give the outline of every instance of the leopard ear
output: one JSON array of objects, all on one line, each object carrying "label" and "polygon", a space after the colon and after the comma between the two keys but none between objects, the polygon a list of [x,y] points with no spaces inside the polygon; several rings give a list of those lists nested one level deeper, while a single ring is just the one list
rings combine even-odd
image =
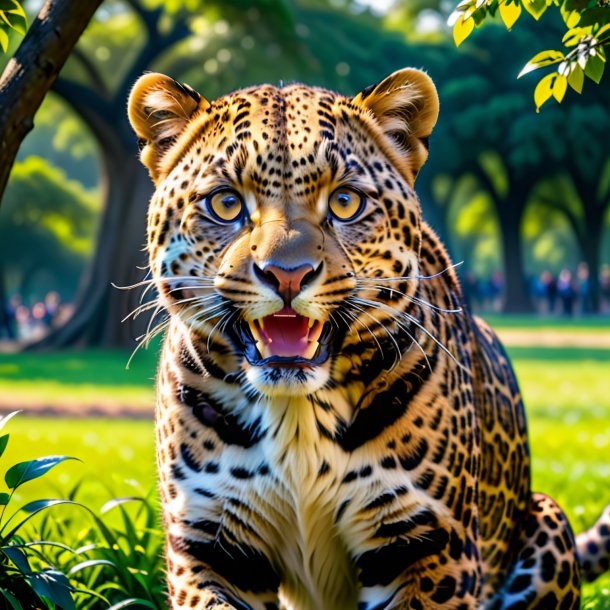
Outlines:
[{"label": "leopard ear", "polygon": [[200,110],[209,107],[209,102],[189,86],[182,84],[167,76],[157,73],[147,73],[140,77],[131,90],[128,103],[128,117],[137,137],[141,152],[140,157],[142,162],[149,170],[153,181],[157,182],[160,172],[159,164],[164,155],[182,132],[193,115]]},{"label": "leopard ear", "polygon": [[436,89],[430,77],[420,70],[406,68],[392,74],[379,83],[366,88],[354,98],[353,102],[365,107],[374,117],[384,133],[388,136],[403,165],[414,180],[428,156],[428,139],[437,120],[439,111],[439,102]]}]

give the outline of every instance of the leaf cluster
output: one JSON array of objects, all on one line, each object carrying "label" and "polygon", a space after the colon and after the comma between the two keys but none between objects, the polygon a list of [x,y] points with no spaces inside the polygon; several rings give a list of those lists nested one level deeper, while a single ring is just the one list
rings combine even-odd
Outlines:
[{"label": "leaf cluster", "polygon": [[27,18],[24,10],[21,4],[18,0],[0,0],[0,48],[5,54],[9,46],[10,34],[14,32],[22,36],[25,35],[27,28]]},{"label": "leaf cluster", "polygon": [[539,69],[554,65],[556,69],[540,79],[534,91],[534,100],[538,111],[542,105],[552,98],[561,103],[569,86],[578,93],[582,93],[585,76],[599,84],[604,72],[606,61],[605,47],[610,44],[610,8],[605,0],[462,0],[449,18],[449,24],[453,26],[454,41],[458,46],[468,38],[474,29],[498,13],[506,28],[510,30],[520,17],[524,8],[537,22],[550,7],[560,12],[566,31],[561,41],[563,46],[562,50],[550,49],[539,52],[530,59],[520,72],[519,77]]}]

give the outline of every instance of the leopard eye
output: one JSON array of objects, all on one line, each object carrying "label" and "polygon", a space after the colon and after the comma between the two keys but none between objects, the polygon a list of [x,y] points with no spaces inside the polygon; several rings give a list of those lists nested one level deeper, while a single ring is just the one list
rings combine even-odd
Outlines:
[{"label": "leopard eye", "polygon": [[222,223],[230,223],[238,221],[242,218],[245,208],[243,200],[237,192],[229,189],[223,189],[213,192],[204,199],[208,210],[213,219]]},{"label": "leopard eye", "polygon": [[365,196],[361,193],[351,188],[346,187],[342,187],[335,190],[331,195],[329,201],[329,210],[333,217],[341,221],[347,221],[352,220],[358,216],[364,207],[365,200]]}]

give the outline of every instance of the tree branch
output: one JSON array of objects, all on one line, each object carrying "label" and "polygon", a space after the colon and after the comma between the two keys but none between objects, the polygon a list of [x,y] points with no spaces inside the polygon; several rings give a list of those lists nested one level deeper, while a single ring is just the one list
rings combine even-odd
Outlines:
[{"label": "tree branch", "polygon": [[98,114],[108,120],[112,120],[112,117],[109,103],[102,98],[93,90],[77,82],[64,78],[60,74],[53,84],[52,90],[60,96],[81,115],[86,114],[88,109],[92,109]]},{"label": "tree branch", "polygon": [[580,219],[560,200],[556,200],[546,196],[538,194],[534,196],[534,200],[546,205],[550,208],[560,211],[565,217],[579,243],[582,244],[585,237],[586,231],[583,231],[583,227],[580,222]]},{"label": "tree branch", "polygon": [[72,57],[76,59],[84,70],[98,93],[104,96],[108,96],[108,89],[100,73],[95,65],[78,47],[74,47],[72,54]]},{"label": "tree branch", "polygon": [[143,24],[149,35],[156,35],[158,32],[158,24],[162,11],[161,7],[151,10],[145,9],[139,1],[140,0],[126,0],[126,2],[131,8],[135,14],[139,17]]},{"label": "tree branch", "polygon": [[130,90],[136,80],[145,70],[150,68],[153,62],[173,45],[183,39],[190,34],[190,30],[184,18],[179,18],[170,32],[161,36],[157,30],[150,31],[147,39],[133,63],[127,72],[120,86],[117,88],[113,103],[115,112],[124,112],[124,107]]},{"label": "tree branch", "polygon": [[73,48],[102,0],[46,0],[36,19],[0,78],[0,197],[4,192],[13,163],[22,141],[32,128],[34,116]]}]

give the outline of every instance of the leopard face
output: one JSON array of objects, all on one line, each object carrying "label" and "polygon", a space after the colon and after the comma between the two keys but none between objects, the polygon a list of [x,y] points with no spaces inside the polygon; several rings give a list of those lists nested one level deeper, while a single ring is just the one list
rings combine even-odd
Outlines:
[{"label": "leopard face", "polygon": [[[163,303],[172,317],[190,331],[214,365],[228,374],[237,372],[244,389],[268,396],[309,394],[331,384],[336,384],[381,356],[395,362],[403,341],[412,336],[402,314],[413,304],[418,282],[421,237],[419,204],[412,184],[427,155],[427,140],[438,115],[438,101],[433,84],[424,73],[408,69],[396,73],[353,98],[298,84],[280,88],[267,85],[240,90],[210,102],[191,89],[159,74],[146,74],[134,86],[129,105],[130,119],[142,146],[142,157],[156,185],[148,220],[148,247],[152,271]],[[388,284],[381,281],[389,278],[404,278]]]}]

